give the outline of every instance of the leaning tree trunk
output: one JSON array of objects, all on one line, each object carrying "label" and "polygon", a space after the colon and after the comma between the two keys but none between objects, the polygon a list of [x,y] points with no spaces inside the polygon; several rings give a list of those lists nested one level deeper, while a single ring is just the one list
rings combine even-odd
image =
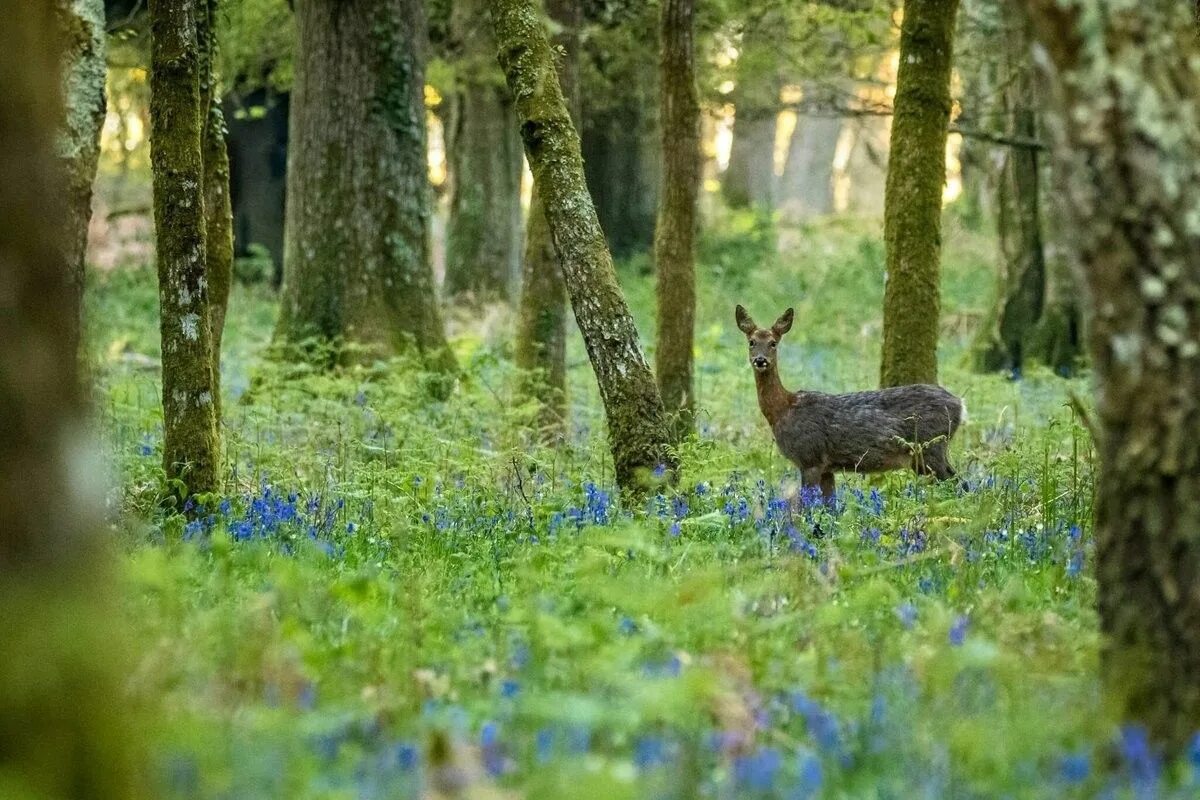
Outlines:
[{"label": "leaning tree trunk", "polygon": [[[200,109],[203,117],[202,154],[204,169],[204,183],[205,237],[214,377],[219,387],[221,348],[233,268],[233,237],[229,155],[227,150],[225,120],[217,92],[214,68],[216,53],[216,18],[220,0],[205,0],[198,10],[198,42],[202,60]],[[218,424],[221,420],[220,391],[214,395]]]},{"label": "leaning tree trunk", "polygon": [[[518,312],[515,363],[525,373],[521,388],[522,395],[538,404],[537,428],[543,441],[552,442],[562,435],[567,419],[566,372],[567,298],[566,287],[539,192],[535,186],[532,193],[527,229],[521,298]],[[582,21],[580,0],[549,0],[546,5],[548,16],[559,28],[552,42],[563,54],[558,63],[558,76],[569,111],[576,125],[580,121],[579,64],[579,31]]]},{"label": "leaning tree trunk", "polygon": [[1200,56],[1191,8],[1171,0],[1114,3],[1103,0],[1031,0],[1027,4],[1051,93],[1045,119],[1052,134],[1060,204],[1069,223],[1074,260],[1090,319],[1089,343],[1096,377],[1100,463],[1095,520],[1099,617],[1103,635],[1102,666],[1107,689],[1126,720],[1147,726],[1155,741],[1178,754],[1194,735],[1200,715],[1200,315],[1200,245],[1197,235],[1200,213],[1200,118],[1194,113],[1200,78],[1194,66]]},{"label": "leaning tree trunk", "polygon": [[579,143],[555,71],[554,56],[532,0],[494,0],[491,9],[501,64],[516,101],[525,148],[564,273],[577,323],[581,330],[605,407],[617,483],[625,492],[637,494],[645,485],[646,473],[658,466],[675,467],[662,403],[639,344],[637,332],[619,286],[609,252],[585,183]]},{"label": "leaning tree trunk", "polygon": [[77,263],[64,251],[63,237],[78,209],[72,187],[79,177],[54,149],[62,129],[75,126],[62,115],[59,55],[65,50],[67,71],[75,70],[78,39],[63,36],[55,4],[0,0],[0,83],[5,91],[0,107],[0,383],[0,600],[4,618],[0,631],[0,793],[10,798],[130,798],[138,796],[126,705],[121,699],[123,674],[116,661],[118,614],[110,601],[107,560],[99,530],[100,499],[93,490],[95,475],[86,473],[95,445],[88,435],[75,334],[78,311]]},{"label": "leaning tree trunk", "polygon": [[779,207],[784,216],[794,220],[801,220],[817,215],[830,214],[833,210],[833,164],[844,121],[834,111],[837,98],[833,92],[823,92],[814,83],[804,87],[802,103],[812,111],[799,114],[789,145],[783,173],[779,185]]},{"label": "leaning tree trunk", "polygon": [[885,243],[887,254],[887,281],[884,301],[881,382],[883,386],[936,382],[939,308],[942,194],[945,181],[945,154],[951,101],[950,90],[953,39],[958,0],[906,0],[904,9],[885,201]]},{"label": "leaning tree trunk", "polygon": [[217,407],[219,387],[213,359],[210,292],[205,241],[204,171],[202,148],[201,76],[204,64],[198,43],[197,10],[192,0],[152,0],[150,5],[152,45],[150,82],[151,150],[159,287],[164,425],[164,466],[169,479],[182,481],[187,494],[209,492],[218,488],[220,463]]},{"label": "leaning tree trunk", "polygon": [[657,325],[656,374],[664,408],[673,419],[676,434],[681,438],[691,431],[694,408],[693,353],[696,296],[695,287],[695,241],[701,160],[700,143],[700,111],[695,71],[694,23],[694,0],[663,0],[660,19],[660,66],[659,75],[661,146],[663,168],[654,252],[657,275]]},{"label": "leaning tree trunk", "polygon": [[424,91],[425,18],[422,0],[296,0],[298,35],[294,89],[291,95],[284,289],[275,339],[303,351],[316,342],[355,347],[340,354],[345,360],[383,357],[415,348],[433,370],[452,371],[455,363],[446,342],[429,259],[430,191],[427,178]]},{"label": "leaning tree trunk", "polygon": [[511,97],[495,62],[495,45],[486,17],[487,0],[456,0],[451,18],[452,33],[460,47],[461,57],[456,63],[457,90],[452,99],[447,143],[451,189],[450,210],[446,234],[445,294],[454,297],[467,296],[477,300],[510,299],[516,296],[520,274],[522,231],[520,196],[522,166],[522,147]]},{"label": "leaning tree trunk", "polygon": [[780,108],[780,80],[775,68],[776,54],[765,44],[760,26],[767,23],[761,20],[744,32],[741,51],[736,67],[736,85],[734,91],[734,118],[728,163],[721,180],[721,192],[727,204],[734,208],[751,207],[766,211],[773,207],[775,184],[774,157],[777,121]]},{"label": "leaning tree trunk", "polygon": [[[104,0],[55,0],[59,36],[64,39],[63,79],[64,83],[65,121],[58,135],[59,155],[66,174],[65,198],[66,215],[64,231],[61,239],[76,295],[73,307],[81,314],[84,279],[84,266],[88,229],[92,211],[92,193],[100,152],[100,133],[105,118],[106,38]],[[70,328],[78,352],[81,319],[75,319]]]}]

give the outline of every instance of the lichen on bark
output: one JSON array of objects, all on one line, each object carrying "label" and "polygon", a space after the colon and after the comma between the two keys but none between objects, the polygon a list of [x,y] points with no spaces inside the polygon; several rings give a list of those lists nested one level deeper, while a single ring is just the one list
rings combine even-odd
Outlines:
[{"label": "lichen on bark", "polygon": [[106,73],[106,32],[103,0],[53,0],[62,54],[62,77],[65,114],[57,134],[58,156],[66,177],[64,198],[66,210],[62,240],[66,260],[70,268],[75,297],[76,318],[70,330],[78,352],[84,280],[84,265],[88,228],[91,216],[92,190],[100,154],[100,134],[106,111],[105,85]]},{"label": "lichen on bark", "polygon": [[299,40],[291,100],[284,285],[275,338],[292,355],[329,352],[312,344],[353,345],[341,351],[343,360],[363,360],[409,352],[419,355],[428,369],[444,373],[454,371],[454,358],[447,344],[435,293],[429,255],[430,190],[427,177],[424,81],[426,25],[422,0],[298,0],[295,5]]},{"label": "lichen on bark", "polygon": [[954,30],[959,0],[906,0],[904,7],[885,200],[885,243],[887,254],[887,281],[884,304],[881,385],[886,386],[936,382],[939,311],[942,195],[945,182],[945,153],[951,104],[950,87]]},{"label": "lichen on bark", "polygon": [[1190,9],[1172,0],[1033,0],[1015,5],[1027,13],[1034,29],[1035,52],[1050,92],[1044,111],[1053,146],[1057,202],[1069,231],[1067,240],[1088,316],[1088,342],[1095,374],[1100,459],[1095,512],[1096,569],[1104,683],[1112,705],[1126,722],[1141,724],[1170,755],[1180,754],[1194,735],[1200,712],[1200,421],[1200,223],[1200,122],[1194,103],[1200,92],[1200,50]]},{"label": "lichen on bark", "polygon": [[205,11],[189,0],[151,0],[151,144],[162,351],[162,389],[164,420],[164,467],[169,479],[180,481],[187,489],[181,494],[208,493],[218,488],[220,477],[220,446],[217,411],[219,386],[214,365],[209,278],[205,240],[207,224],[204,199],[203,121],[201,81],[205,62],[199,46],[197,13]]},{"label": "lichen on bark", "polygon": [[661,464],[669,469],[676,467],[660,397],[640,347],[637,332],[618,283],[610,255],[585,183],[578,135],[573,125],[555,71],[553,54],[532,0],[494,0],[491,9],[501,64],[516,102],[524,145],[568,286],[572,306],[596,376],[605,409],[617,483],[624,491],[635,494],[645,489],[648,474]]},{"label": "lichen on bark", "polygon": [[691,432],[695,405],[693,358],[696,295],[695,284],[695,238],[697,226],[697,199],[700,177],[700,109],[696,83],[694,34],[695,18],[694,0],[662,0],[660,23],[660,67],[659,71],[661,147],[663,168],[654,252],[656,271],[657,318],[656,375],[663,404],[677,437],[682,438]]}]

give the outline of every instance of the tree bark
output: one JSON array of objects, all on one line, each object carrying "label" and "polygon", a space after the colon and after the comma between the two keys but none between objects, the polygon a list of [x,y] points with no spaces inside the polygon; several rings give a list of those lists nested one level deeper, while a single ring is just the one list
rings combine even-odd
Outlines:
[{"label": "tree bark", "polygon": [[751,26],[743,33],[742,46],[736,67],[736,84],[733,95],[735,115],[732,130],[729,160],[721,181],[722,196],[731,208],[756,208],[767,211],[773,207],[775,196],[774,154],[781,82],[772,65],[776,57],[762,42],[763,35],[757,26]]},{"label": "tree bark", "polygon": [[[567,293],[562,270],[554,245],[540,194],[535,186],[532,194],[527,228],[521,299],[518,314],[515,361],[526,377],[522,379],[521,394],[539,404],[537,423],[540,438],[546,443],[561,438],[567,419],[566,369]],[[577,125],[580,119],[579,80],[579,32],[582,16],[579,0],[550,0],[546,6],[547,15],[559,28],[552,41],[562,54],[558,66],[559,81],[573,121]]]},{"label": "tree bark", "polygon": [[942,193],[945,181],[945,153],[951,101],[950,91],[953,39],[958,0],[906,0],[904,10],[885,202],[885,244],[887,252],[887,281],[884,304],[881,382],[884,387],[918,383],[936,383],[939,308]]},{"label": "tree bark", "polygon": [[700,142],[700,111],[696,78],[694,34],[695,16],[694,0],[663,0],[660,19],[660,65],[659,76],[661,148],[663,169],[654,251],[657,274],[657,327],[656,372],[660,396],[678,439],[692,431],[694,407],[693,352],[696,298],[695,285],[695,242],[701,161]]},{"label": "tree bark", "polygon": [[[216,59],[216,18],[220,0],[205,0],[198,10],[198,42],[202,61],[201,84],[201,113],[203,117],[202,154],[204,169],[204,196],[206,263],[209,293],[214,378],[219,388],[221,348],[233,268],[233,237],[229,155],[226,143],[227,130],[220,100],[216,95],[214,66]],[[214,394],[218,424],[221,419],[220,391]]]},{"label": "tree bark", "polygon": [[1051,92],[1046,108],[1062,212],[1069,225],[1073,259],[1089,316],[1089,344],[1096,378],[1100,462],[1095,523],[1099,616],[1103,636],[1102,667],[1107,689],[1126,720],[1146,725],[1155,741],[1177,755],[1195,733],[1200,705],[1200,317],[1195,300],[1200,294],[1200,160],[1200,121],[1194,112],[1200,81],[1194,66],[1200,54],[1190,8],[1169,0],[1117,3],[1100,0],[1029,0],[1027,7]]},{"label": "tree bark", "polygon": [[[92,490],[94,445],[87,433],[76,336],[78,309],[77,261],[62,240],[79,211],[72,187],[79,176],[63,168],[61,130],[73,131],[76,121],[63,118],[59,56],[65,53],[68,93],[74,88],[68,73],[76,68],[78,39],[62,36],[61,5],[0,0],[0,80],[5,98],[0,105],[0,356],[0,507],[0,653],[0,769],[5,797],[100,797],[118,800],[137,796],[126,704],[122,702],[121,673],[113,659],[118,644],[113,620],[120,616],[109,602],[107,559],[98,534],[100,497]],[[80,105],[68,112],[91,117]]]},{"label": "tree bark", "polygon": [[164,415],[164,466],[169,479],[182,481],[187,494],[215,491],[219,485],[220,455],[217,409],[219,386],[214,365],[210,292],[205,241],[206,223],[203,189],[201,80],[204,64],[198,41],[197,8],[190,0],[155,0],[150,4],[152,45],[151,64],[151,142],[162,349],[162,391]]},{"label": "tree bark", "polygon": [[455,0],[450,26],[462,53],[456,64],[457,94],[452,98],[448,142],[451,189],[450,212],[447,226],[445,292],[450,297],[469,296],[475,300],[514,299],[519,287],[522,233],[520,190],[522,167],[522,148],[512,100],[495,62],[495,45],[486,17],[486,0]]},{"label": "tree bark", "polygon": [[[66,207],[64,232],[61,238],[76,295],[73,307],[81,316],[88,228],[92,212],[92,196],[100,150],[100,134],[106,111],[105,85],[106,73],[106,32],[103,0],[55,0],[59,34],[64,44],[63,70],[65,121],[58,134],[58,152],[66,176],[65,189]],[[81,318],[72,323],[70,333],[79,351]]]},{"label": "tree bark", "polygon": [[[813,216],[829,214],[833,211],[833,163],[843,123],[841,118],[831,113],[822,115],[818,113],[799,116],[790,141],[784,169],[779,186],[779,206],[783,215],[793,220],[802,220]],[[806,101],[833,108],[837,97],[823,97],[820,87],[810,84],[804,87],[803,95]]]},{"label": "tree bark", "polygon": [[296,0],[298,35],[295,83],[291,99],[284,288],[276,340],[304,350],[319,342],[356,347],[341,353],[342,360],[362,360],[416,350],[431,370],[453,371],[455,362],[446,342],[429,259],[430,190],[427,177],[424,90],[425,18],[422,0]]},{"label": "tree bark", "polygon": [[585,183],[579,140],[571,119],[555,71],[553,54],[532,0],[494,0],[491,9],[501,65],[516,101],[525,148],[567,282],[574,313],[584,339],[605,408],[617,483],[626,493],[637,494],[645,488],[647,473],[658,466],[675,467],[661,400],[643,355],[634,323],[623,298],[609,252]]}]

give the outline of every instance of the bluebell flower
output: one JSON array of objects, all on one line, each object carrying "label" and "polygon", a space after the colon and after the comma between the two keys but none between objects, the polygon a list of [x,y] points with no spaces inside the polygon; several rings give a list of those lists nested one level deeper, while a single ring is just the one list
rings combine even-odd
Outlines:
[{"label": "bluebell flower", "polygon": [[499,730],[495,722],[488,721],[481,727],[480,736],[480,752],[485,769],[491,777],[498,777],[504,773],[506,764],[503,752],[499,740]]},{"label": "bluebell flower", "polygon": [[631,635],[638,630],[637,626],[633,619],[623,615],[618,622],[618,630],[623,635]]},{"label": "bluebell flower", "polygon": [[1084,553],[1080,550],[1073,550],[1069,556],[1066,571],[1068,577],[1074,578],[1078,576],[1082,571],[1084,563]]},{"label": "bluebell flower", "polygon": [[636,740],[634,748],[634,761],[638,768],[644,770],[667,763],[667,750],[665,740],[658,736],[642,736]]},{"label": "bluebell flower", "polygon": [[520,690],[520,683],[511,679],[506,679],[501,684],[500,689],[500,693],[502,697],[510,699],[516,697]]},{"label": "bluebell flower", "polygon": [[823,768],[820,759],[812,753],[806,753],[800,756],[798,770],[798,778],[796,787],[788,800],[806,800],[818,796],[823,784]]},{"label": "bluebell flower", "polygon": [[669,530],[669,534],[673,537],[678,537],[681,532],[681,527],[679,522],[675,522],[671,524]]},{"label": "bluebell flower", "polygon": [[917,608],[911,602],[906,602],[895,608],[895,613],[904,628],[909,630],[913,628],[918,615]]},{"label": "bluebell flower", "polygon": [[950,627],[948,637],[951,645],[956,647],[962,645],[965,639],[969,625],[969,619],[964,615],[959,615],[955,619]]},{"label": "bluebell flower", "polygon": [[780,768],[782,759],[778,750],[770,747],[763,747],[750,754],[735,758],[733,768],[735,783],[750,790],[764,792],[773,788]]},{"label": "bluebell flower", "polygon": [[1065,783],[1072,785],[1082,783],[1089,776],[1091,766],[1090,757],[1086,752],[1080,752],[1063,756],[1059,761],[1059,775]]},{"label": "bluebell flower", "polygon": [[535,757],[538,763],[544,763],[550,760],[553,754],[553,750],[555,737],[553,729],[547,728],[543,728],[538,730],[535,736]]},{"label": "bluebell flower", "polygon": [[406,772],[411,770],[416,766],[419,759],[419,753],[416,747],[409,743],[402,742],[395,745],[392,751],[392,760],[396,767],[402,771]]},{"label": "bluebell flower", "polygon": [[1121,728],[1119,750],[1129,772],[1137,797],[1155,797],[1162,765],[1160,756],[1152,747],[1147,730],[1142,725],[1126,725]]}]

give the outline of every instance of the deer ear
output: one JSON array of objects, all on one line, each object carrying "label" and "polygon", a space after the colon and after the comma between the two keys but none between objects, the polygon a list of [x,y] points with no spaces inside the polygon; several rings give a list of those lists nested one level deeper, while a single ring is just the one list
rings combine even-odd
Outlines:
[{"label": "deer ear", "polygon": [[758,328],[750,317],[743,306],[738,304],[735,310],[735,318],[739,329],[748,335],[753,333]]},{"label": "deer ear", "polygon": [[772,330],[778,338],[787,333],[792,327],[794,319],[794,308],[788,308],[776,321],[772,327]]}]

